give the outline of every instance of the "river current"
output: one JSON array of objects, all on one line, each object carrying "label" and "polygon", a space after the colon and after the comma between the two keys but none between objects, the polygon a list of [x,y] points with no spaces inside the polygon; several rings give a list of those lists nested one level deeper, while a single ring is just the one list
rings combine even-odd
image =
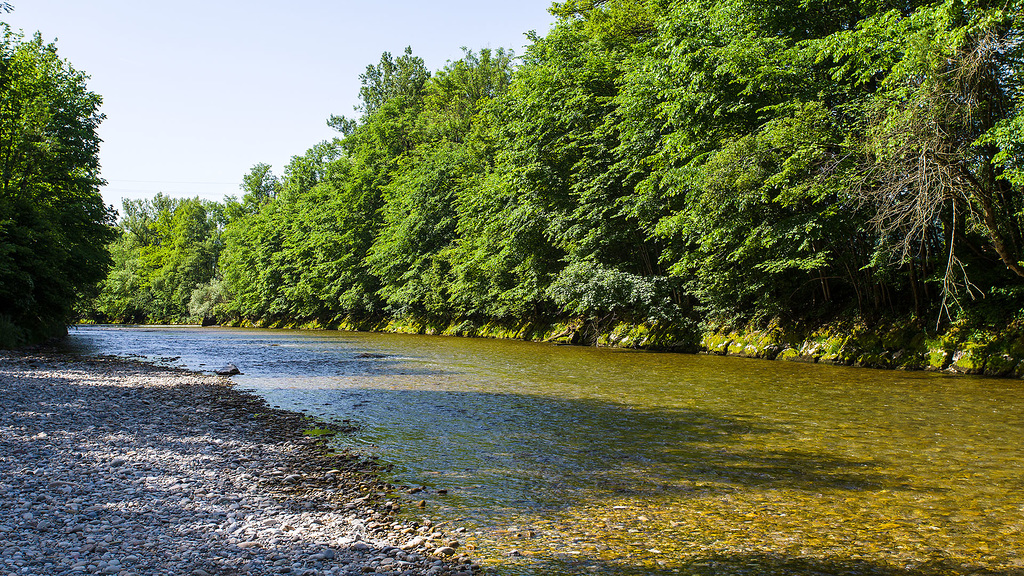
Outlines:
[{"label": "river current", "polygon": [[365,333],[178,327],[88,327],[73,328],[69,341],[78,352],[124,356],[205,371],[232,362],[244,373],[233,378],[239,388],[255,391],[274,405],[330,420],[350,420],[361,428],[355,435],[337,440],[375,454],[390,465],[389,480],[395,485],[426,488],[405,500],[402,513],[465,526],[473,555],[509,574],[875,574],[889,576],[974,573],[1011,576],[1024,574],[1024,388],[1020,381],[716,357],[562,346],[527,342]]}]

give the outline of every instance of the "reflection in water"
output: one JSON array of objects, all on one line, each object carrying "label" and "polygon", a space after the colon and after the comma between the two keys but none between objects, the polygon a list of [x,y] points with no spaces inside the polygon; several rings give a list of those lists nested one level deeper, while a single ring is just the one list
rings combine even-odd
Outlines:
[{"label": "reflection in water", "polygon": [[502,573],[719,574],[1021,574],[1024,521],[1020,501],[1024,400],[1020,382],[724,358],[554,346],[535,343],[356,333],[217,329],[89,327],[73,332],[72,342],[83,350],[126,356],[134,354],[206,370],[232,361],[245,372],[234,381],[265,396],[271,403],[331,419],[351,419],[362,424],[355,441],[393,464],[393,483],[427,487],[427,515],[469,526],[476,554],[501,564]]}]

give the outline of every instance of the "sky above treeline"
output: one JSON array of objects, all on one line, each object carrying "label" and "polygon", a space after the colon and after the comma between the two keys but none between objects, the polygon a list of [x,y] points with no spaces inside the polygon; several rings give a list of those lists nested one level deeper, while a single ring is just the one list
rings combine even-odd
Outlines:
[{"label": "sky above treeline", "polygon": [[463,45],[471,50],[507,48],[522,56],[530,29],[545,35],[554,19],[547,11],[552,0],[483,3],[460,0],[425,2],[406,0],[349,1],[293,0],[289,2],[205,0],[170,2],[140,2],[136,0],[9,0],[15,11],[0,15],[0,20],[29,36],[38,30],[45,41],[56,41],[59,54],[90,76],[89,88],[103,97],[106,119],[100,129],[102,174],[108,183],[102,190],[105,202],[119,208],[123,199],[152,198],[158,191],[173,196],[219,200],[238,193],[242,176],[257,162],[270,163],[279,176],[290,158],[337,134],[325,124],[331,113],[357,118],[359,76],[386,51],[398,56],[409,45],[432,72],[461,57]]}]

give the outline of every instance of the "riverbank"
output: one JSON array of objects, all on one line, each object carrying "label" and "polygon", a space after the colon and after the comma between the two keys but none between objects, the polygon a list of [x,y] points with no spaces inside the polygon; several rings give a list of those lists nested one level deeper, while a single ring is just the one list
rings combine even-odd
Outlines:
[{"label": "riverbank", "polygon": [[436,323],[409,318],[360,321],[343,320],[326,325],[315,323],[278,323],[260,327],[275,328],[324,329],[543,341],[575,345],[604,346],[721,355],[774,360],[841,365],[885,369],[920,370],[1024,379],[1024,325],[1014,321],[998,327],[977,327],[965,323],[955,324],[940,332],[915,326],[912,321],[880,323],[870,326],[858,321],[836,322],[813,326],[801,325],[785,326],[775,322],[759,326],[721,326],[698,330],[694,327],[572,320],[552,323],[532,322],[510,323],[493,322],[481,323],[469,322]]},{"label": "riverbank", "polygon": [[380,327],[383,331],[428,333],[551,341],[572,344],[606,346],[721,355],[774,360],[841,365],[885,369],[920,370],[1024,379],[1024,328],[1015,322],[998,328],[955,324],[942,332],[920,328],[909,322],[868,325],[858,322],[833,323],[816,326],[783,326],[778,323],[756,326],[710,328],[700,332],[673,325],[664,326],[624,323],[604,324],[577,320],[544,326],[529,324],[509,327],[495,324],[451,326],[441,330],[413,322],[392,322]]},{"label": "riverbank", "polygon": [[776,325],[759,328],[723,329],[705,333],[700,341],[702,349],[712,354],[786,361],[818,363],[886,369],[920,370],[1024,379],[1024,329],[1014,323],[1002,328],[974,328],[964,325],[956,325],[941,333],[895,323],[870,327],[860,324],[850,323],[807,328],[788,328]]},{"label": "riverbank", "polygon": [[379,479],[379,467],[358,454],[333,451],[325,439],[332,433],[349,433],[350,429],[320,425],[297,413],[271,408],[257,396],[232,389],[230,379],[109,358],[84,359],[53,352],[0,352],[0,573],[40,575],[83,574],[227,576],[231,575],[300,574],[306,576],[365,573],[466,576],[482,570],[462,554],[457,539],[426,520],[410,521],[396,517],[400,502],[389,499],[394,489]]}]

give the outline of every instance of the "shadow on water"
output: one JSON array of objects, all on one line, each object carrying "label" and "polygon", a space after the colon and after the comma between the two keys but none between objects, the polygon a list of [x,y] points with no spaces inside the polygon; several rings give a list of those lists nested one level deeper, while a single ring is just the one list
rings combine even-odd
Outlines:
[{"label": "shadow on water", "polygon": [[[789,422],[691,409],[642,409],[594,399],[558,399],[519,394],[369,389],[362,420],[387,461],[396,464],[392,480],[400,485],[433,487],[408,499],[429,501],[425,510],[406,505],[412,518],[424,514],[468,521],[480,536],[480,552],[500,565],[499,573],[511,575],[600,573],[624,576],[684,574],[831,575],[923,576],[965,573],[957,560],[933,561],[908,569],[907,555],[887,564],[887,546],[896,546],[917,556],[947,545],[945,540],[898,543],[905,533],[916,539],[924,524],[940,523],[944,536],[950,530],[929,510],[930,521],[904,522],[889,505],[944,497],[949,488],[932,479],[903,476],[901,467],[883,457],[857,459],[824,446],[793,444]],[[517,546],[531,551],[523,558],[500,558]],[[524,541],[508,526],[531,527]],[[957,543],[959,556],[972,554],[971,544]],[[895,521],[887,535],[873,528]],[[570,548],[578,555],[562,559],[560,552]],[[1017,571],[974,572],[1009,576]],[[657,557],[646,552],[653,547],[663,549]]]},{"label": "shadow on water", "polygon": [[[341,401],[321,413],[326,417],[341,415],[367,424],[365,431],[395,465],[397,481],[409,483],[461,483],[479,487],[465,495],[470,501],[475,493],[499,505],[527,505],[567,507],[602,496],[671,498],[688,494],[706,482],[721,487],[789,488],[812,491],[925,490],[930,488],[912,485],[908,479],[883,471],[878,461],[852,458],[823,450],[809,451],[764,441],[786,435],[787,431],[761,419],[690,409],[649,410],[593,399],[561,399],[519,394],[375,389],[343,392],[354,408],[340,411]],[[318,390],[315,396],[301,400],[308,405],[331,397],[330,391]]]}]

